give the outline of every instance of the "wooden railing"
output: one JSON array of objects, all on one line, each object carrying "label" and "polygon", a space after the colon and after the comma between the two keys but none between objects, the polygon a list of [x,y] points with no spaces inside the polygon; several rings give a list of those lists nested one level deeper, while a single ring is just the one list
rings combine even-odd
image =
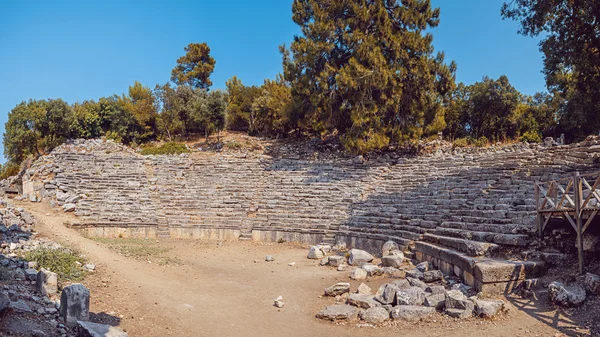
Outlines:
[{"label": "wooden railing", "polygon": [[600,172],[580,175],[577,171],[571,178],[567,178],[546,182],[538,182],[535,186],[535,192],[537,215],[537,224],[540,237],[543,237],[543,234],[550,220],[559,218],[569,222],[577,234],[577,241],[579,260],[579,268],[581,273],[583,273],[583,235],[590,225],[600,210]]}]

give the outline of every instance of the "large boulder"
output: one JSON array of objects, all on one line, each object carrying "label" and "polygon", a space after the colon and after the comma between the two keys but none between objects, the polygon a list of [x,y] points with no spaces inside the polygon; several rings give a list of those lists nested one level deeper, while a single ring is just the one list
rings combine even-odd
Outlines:
[{"label": "large boulder", "polygon": [[383,256],[381,259],[382,265],[385,267],[391,267],[398,268],[402,265],[404,261],[404,257],[399,255],[389,255],[387,256]]},{"label": "large boulder", "polygon": [[328,263],[330,266],[337,267],[344,264],[345,262],[345,257],[336,255],[334,255],[328,257]]},{"label": "large boulder", "polygon": [[383,268],[380,267],[376,265],[367,263],[368,264],[364,264],[360,267],[363,269],[367,272],[367,275],[371,277],[383,275],[384,271]]},{"label": "large boulder", "polygon": [[412,287],[408,289],[400,290],[396,293],[398,305],[423,305],[424,301],[426,295],[422,288],[416,287]]},{"label": "large boulder", "polygon": [[64,288],[61,295],[60,306],[60,315],[69,327],[74,327],[77,325],[77,321],[85,321],[89,320],[89,314],[90,292],[83,284],[73,284]]},{"label": "large boulder", "polygon": [[337,320],[343,320],[350,321],[355,320],[358,316],[359,309],[355,307],[350,305],[342,305],[338,304],[336,305],[332,305],[328,306],[319,312],[316,316],[317,318],[334,321]]},{"label": "large boulder", "polygon": [[351,249],[349,252],[349,258],[348,263],[353,266],[360,266],[361,264],[368,263],[374,260],[374,256],[367,252],[363,250],[355,249]]},{"label": "large boulder", "polygon": [[480,317],[489,318],[493,317],[499,313],[504,307],[504,301],[500,300],[475,300],[475,314]]},{"label": "large boulder", "polygon": [[350,294],[347,299],[347,303],[351,305],[359,307],[365,309],[382,306],[380,305],[382,304],[375,300],[376,299],[372,296],[374,295],[366,294]]},{"label": "large boulder", "polygon": [[119,328],[108,325],[89,322],[83,321],[77,321],[78,329],[78,336],[81,337],[126,337],[129,335]]},{"label": "large boulder", "polygon": [[600,276],[594,274],[588,273],[587,273],[585,277],[585,287],[588,292],[588,293],[596,295],[600,294]]},{"label": "large boulder", "polygon": [[382,247],[382,257],[384,257],[390,255],[392,251],[398,251],[399,249],[399,247],[397,243],[393,241],[390,240],[390,241],[385,242],[383,246]]},{"label": "large boulder", "polygon": [[337,283],[325,289],[324,294],[327,296],[336,296],[341,295],[345,293],[349,293],[350,291],[350,284],[348,283]]},{"label": "large boulder", "polygon": [[560,282],[554,282],[549,283],[548,289],[552,302],[558,305],[563,306],[577,306],[582,305],[586,298],[586,293],[584,288],[579,285],[566,286]]},{"label": "large boulder", "polygon": [[439,281],[443,279],[443,273],[439,270],[431,270],[423,273],[423,281],[426,282],[432,282]]},{"label": "large boulder", "polygon": [[400,305],[393,308],[391,312],[391,315],[394,320],[398,320],[400,319],[410,321],[418,321],[427,317],[435,312],[435,308],[431,307],[416,306],[410,305]]},{"label": "large boulder", "polygon": [[385,308],[379,307],[373,307],[375,308],[370,308],[363,312],[361,316],[361,317],[365,322],[373,324],[380,323],[389,319],[390,318],[390,314]]},{"label": "large boulder", "polygon": [[399,290],[399,289],[396,285],[392,284],[383,284],[378,290],[375,296],[376,300],[383,304],[394,304],[396,301],[396,294]]},{"label": "large boulder", "polygon": [[50,271],[42,268],[37,274],[36,281],[36,286],[37,292],[43,296],[53,295],[57,293],[58,289],[58,278],[57,274]]}]

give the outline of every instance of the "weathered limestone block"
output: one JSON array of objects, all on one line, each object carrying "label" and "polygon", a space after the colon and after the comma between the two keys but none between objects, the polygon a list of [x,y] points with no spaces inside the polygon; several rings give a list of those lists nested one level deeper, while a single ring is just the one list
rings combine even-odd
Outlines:
[{"label": "weathered limestone block", "polygon": [[431,307],[427,307],[410,305],[400,305],[393,308],[391,313],[391,317],[395,320],[418,321],[425,318],[429,316],[435,312],[435,308]]},{"label": "weathered limestone block", "polygon": [[57,274],[50,271],[42,268],[37,274],[36,281],[36,286],[37,292],[43,296],[53,295],[57,293],[58,289],[58,278]]},{"label": "weathered limestone block", "polygon": [[365,251],[357,249],[351,249],[349,252],[349,258],[348,263],[353,266],[359,266],[364,263],[368,263],[374,260],[374,256]]},{"label": "weathered limestone block", "polygon": [[316,317],[321,319],[334,321],[339,320],[351,321],[355,320],[358,316],[359,311],[356,307],[349,305],[330,305],[325,308],[316,315]]},{"label": "weathered limestone block", "polygon": [[77,325],[77,321],[85,321],[89,320],[89,315],[90,293],[88,289],[81,284],[73,284],[64,288],[61,295],[60,308],[60,315],[64,320],[68,326],[73,327]]}]

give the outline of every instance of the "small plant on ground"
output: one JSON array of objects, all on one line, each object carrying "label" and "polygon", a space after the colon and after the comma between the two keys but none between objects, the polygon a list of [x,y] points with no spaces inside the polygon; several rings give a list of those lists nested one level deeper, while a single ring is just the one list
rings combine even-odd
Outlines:
[{"label": "small plant on ground", "polygon": [[460,138],[455,140],[454,139],[453,146],[455,148],[463,148],[468,146],[469,144],[467,139],[465,138]]},{"label": "small plant on ground", "polygon": [[66,248],[53,249],[42,247],[24,253],[24,258],[28,261],[36,262],[38,267],[47,269],[58,274],[59,280],[70,281],[79,281],[83,279],[85,275],[85,271],[81,268],[81,264],[85,263],[85,261],[79,253],[73,250]]},{"label": "small plant on ground", "polygon": [[148,145],[142,148],[141,155],[171,155],[175,154],[188,153],[190,152],[186,145],[181,143],[173,142],[168,142],[158,146]]},{"label": "small plant on ground", "polygon": [[280,238],[277,242],[277,243],[282,244],[286,242],[286,240],[284,238]]}]

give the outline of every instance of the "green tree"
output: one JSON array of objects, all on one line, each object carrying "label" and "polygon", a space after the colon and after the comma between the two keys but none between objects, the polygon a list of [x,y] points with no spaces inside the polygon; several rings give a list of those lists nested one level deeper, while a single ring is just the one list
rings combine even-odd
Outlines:
[{"label": "green tree", "polygon": [[562,105],[559,111],[559,130],[566,133],[567,140],[579,140],[590,134],[600,132],[600,60],[600,40],[599,36],[600,2],[596,0],[512,0],[505,2],[502,8],[503,17],[518,21],[521,27],[518,33],[529,36],[541,36],[540,48],[544,55],[544,71],[548,88],[558,99],[562,99]]},{"label": "green tree", "polygon": [[185,48],[186,54],[177,60],[177,65],[172,71],[171,80],[178,85],[187,84],[194,88],[203,89],[207,90],[212,84],[210,76],[214,70],[216,62],[214,58],[210,54],[210,47],[205,43],[191,43]]},{"label": "green tree", "polygon": [[250,120],[253,102],[260,93],[260,88],[255,86],[245,86],[240,79],[234,76],[226,82],[228,103],[227,108],[226,125],[229,130],[243,131],[247,131],[251,129]]},{"label": "green tree", "polygon": [[127,144],[137,140],[140,133],[140,128],[135,117],[129,109],[128,111],[126,98],[113,95],[114,96],[100,98],[98,102],[98,115],[100,119],[100,125],[106,137]]},{"label": "green tree", "polygon": [[277,80],[265,80],[259,96],[255,99],[252,105],[252,111],[250,120],[253,127],[250,131],[254,133],[270,136],[278,135],[287,132],[290,128],[288,114],[291,102],[291,90],[289,84],[285,82],[281,76],[277,76]]},{"label": "green tree", "polygon": [[433,37],[428,31],[439,24],[439,9],[432,9],[429,0],[395,1],[391,0],[294,0],[293,5],[293,19],[301,28],[303,36],[296,36],[288,51],[282,47],[285,79],[291,82],[293,99],[290,117],[294,127],[307,126],[313,130],[321,132],[339,131],[346,134],[342,139],[345,147],[358,153],[387,146],[391,142],[415,142],[423,132],[425,113],[431,109],[437,95],[444,96],[454,85],[454,63],[447,67],[442,53],[435,55],[432,43]]},{"label": "green tree", "polygon": [[209,93],[204,99],[205,100],[202,111],[202,125],[204,128],[206,138],[213,131],[217,131],[218,135],[218,141],[220,141],[220,131],[225,127],[225,119],[227,108],[227,102],[226,95],[222,90],[217,90]]},{"label": "green tree", "polygon": [[155,134],[156,124],[156,115],[157,115],[155,103],[155,97],[152,91],[149,87],[144,87],[140,82],[136,81],[133,86],[130,86],[128,90],[128,95],[125,99],[126,107],[132,113],[136,120],[142,131],[138,138],[145,140],[153,138]]},{"label": "green tree", "polygon": [[200,131],[203,123],[202,111],[204,102],[204,97],[206,94],[203,90],[194,88],[188,85],[178,85],[174,92],[173,103],[173,108],[177,116],[183,127],[184,136],[188,137],[192,133]]},{"label": "green tree", "polygon": [[156,110],[159,112],[156,120],[159,136],[170,141],[172,141],[175,135],[183,132],[183,125],[179,119],[176,108],[175,95],[175,89],[168,83],[161,85],[156,85],[154,91]]},{"label": "green tree", "polygon": [[81,103],[76,103],[72,105],[73,115],[73,120],[71,126],[72,137],[77,138],[96,138],[102,136],[102,131],[100,117],[98,113],[99,105],[93,101],[85,101]]}]

